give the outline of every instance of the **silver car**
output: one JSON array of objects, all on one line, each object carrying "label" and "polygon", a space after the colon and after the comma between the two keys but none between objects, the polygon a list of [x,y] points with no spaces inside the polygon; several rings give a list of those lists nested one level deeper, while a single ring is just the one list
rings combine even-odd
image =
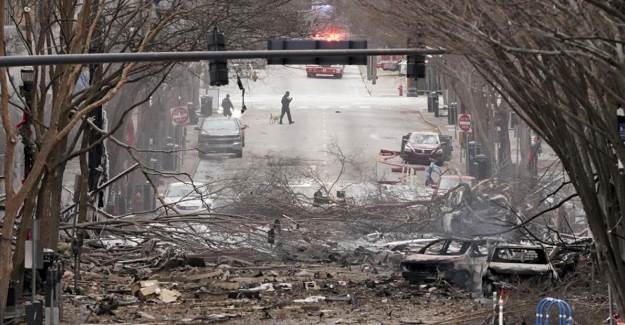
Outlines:
[{"label": "silver car", "polygon": [[179,182],[169,184],[162,198],[167,207],[172,209],[179,214],[192,214],[206,212],[210,212],[213,204],[210,194],[206,185],[202,183]]}]

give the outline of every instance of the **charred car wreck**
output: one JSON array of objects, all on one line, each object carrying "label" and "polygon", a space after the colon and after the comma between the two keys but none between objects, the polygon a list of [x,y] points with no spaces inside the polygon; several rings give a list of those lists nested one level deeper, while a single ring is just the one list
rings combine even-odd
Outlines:
[{"label": "charred car wreck", "polygon": [[439,280],[444,280],[458,287],[470,289],[475,293],[481,293],[481,276],[484,271],[487,262],[489,250],[487,241],[483,240],[448,239],[442,239],[433,242],[424,247],[416,254],[408,255],[401,263],[402,271],[402,276],[407,280],[414,283],[438,281]]},{"label": "charred car wreck", "polygon": [[558,280],[558,274],[550,261],[548,256],[543,247],[539,246],[532,246],[509,244],[500,244],[495,247],[490,254],[487,268],[483,278],[482,285],[485,296],[491,294],[500,282],[504,282],[508,283],[512,282],[533,280],[541,282]]},{"label": "charred car wreck", "polygon": [[416,254],[409,255],[401,262],[402,276],[410,282],[415,283],[433,282],[443,280],[455,286],[469,290],[475,295],[490,295],[496,287],[504,283],[534,279],[541,281],[557,280],[558,276],[543,247],[500,243],[495,241],[458,239],[441,239],[433,242],[424,247]]}]

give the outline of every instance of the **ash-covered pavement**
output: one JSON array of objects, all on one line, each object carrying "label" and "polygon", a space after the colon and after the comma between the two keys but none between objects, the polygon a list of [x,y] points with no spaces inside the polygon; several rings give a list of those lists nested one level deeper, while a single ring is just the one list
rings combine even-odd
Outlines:
[{"label": "ash-covered pavement", "polygon": [[[337,162],[335,152],[338,147],[349,161],[361,164],[359,172],[350,174],[349,169],[344,177],[356,181],[371,181],[381,177],[380,171],[376,171],[376,157],[380,149],[400,150],[401,136],[411,131],[431,129],[429,125],[422,122],[417,112],[426,110],[425,97],[401,97],[390,94],[370,96],[357,66],[346,66],[345,73],[342,79],[322,78],[307,78],[303,66],[268,66],[266,70],[259,72],[260,79],[255,82],[243,78],[246,91],[245,103],[249,110],[240,117],[241,98],[240,91],[233,80],[229,86],[220,88],[220,98],[229,93],[236,108],[235,117],[239,117],[250,127],[246,129],[246,145],[242,159],[232,159],[226,156],[219,156],[200,161],[195,176],[197,181],[248,169],[261,168],[268,159],[277,160],[297,161],[297,166],[310,168],[322,172],[330,179],[337,175]],[[280,114],[280,100],[285,91],[290,91],[292,99],[291,110],[295,124],[289,126],[285,115],[284,125],[270,124],[270,114]]]}]

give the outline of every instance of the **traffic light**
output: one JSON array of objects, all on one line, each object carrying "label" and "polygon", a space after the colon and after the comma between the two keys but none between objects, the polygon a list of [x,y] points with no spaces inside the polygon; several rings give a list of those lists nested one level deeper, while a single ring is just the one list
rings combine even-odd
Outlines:
[{"label": "traffic light", "polygon": [[[209,61],[209,66],[210,86],[222,86],[228,84],[228,73],[227,60],[223,59],[218,60],[213,60]],[[224,34],[215,27],[209,34],[208,39],[208,51],[225,51],[225,38]]]},{"label": "traffic light", "polygon": [[425,78],[426,73],[425,60],[425,55],[407,55],[407,68],[406,73],[408,78],[415,78],[413,79],[421,78]]},{"label": "traffic light", "polygon": [[[268,50],[330,50],[353,49],[367,49],[367,40],[350,40],[338,41],[316,40],[307,39],[303,40],[277,39],[277,40],[268,40],[267,47]],[[299,64],[332,65],[367,65],[367,56],[364,55],[352,56],[347,55],[343,56],[337,56],[315,57],[313,53],[311,56],[303,56],[279,58],[268,58],[267,63],[271,65]]]}]

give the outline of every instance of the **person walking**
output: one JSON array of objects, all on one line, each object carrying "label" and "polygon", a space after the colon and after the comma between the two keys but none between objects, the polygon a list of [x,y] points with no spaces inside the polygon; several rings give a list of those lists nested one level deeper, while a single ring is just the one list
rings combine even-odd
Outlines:
[{"label": "person walking", "polygon": [[294,122],[292,119],[289,106],[292,99],[290,96],[289,98],[290,92],[288,91],[287,90],[281,100],[282,107],[279,125],[284,123],[282,121],[285,114],[287,115],[289,122],[289,124],[293,124]]},{"label": "person walking", "polygon": [[441,173],[441,168],[437,165],[435,160],[430,158],[430,164],[426,169],[425,171],[426,175],[425,185],[426,187],[430,187],[434,184],[436,184],[434,179],[433,174],[437,174],[438,175],[437,179],[440,179]]},{"label": "person walking", "polygon": [[230,118],[232,115],[232,110],[234,107],[230,100],[229,94],[227,94],[225,98],[223,100],[221,105],[223,110],[223,115],[226,117]]}]

